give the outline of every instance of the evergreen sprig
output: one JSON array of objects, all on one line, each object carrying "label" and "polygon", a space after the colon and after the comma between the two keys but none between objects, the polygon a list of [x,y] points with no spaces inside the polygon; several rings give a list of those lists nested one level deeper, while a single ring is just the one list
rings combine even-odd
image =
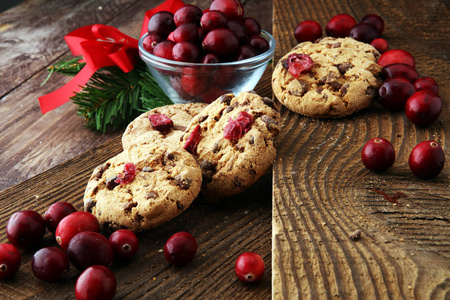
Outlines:
[{"label": "evergreen sprig", "polygon": [[[118,67],[106,67],[96,71],[87,84],[77,93],[71,97],[72,101],[78,106],[77,113],[85,119],[85,126],[91,129],[99,131],[103,133],[119,129],[123,129],[135,118],[143,112],[164,105],[172,104],[172,102],[161,89],[142,60],[138,59],[137,63],[132,71],[125,73]],[[49,69],[50,74],[56,72],[66,75],[74,76],[81,70],[84,65],[78,57],[59,62]]]}]

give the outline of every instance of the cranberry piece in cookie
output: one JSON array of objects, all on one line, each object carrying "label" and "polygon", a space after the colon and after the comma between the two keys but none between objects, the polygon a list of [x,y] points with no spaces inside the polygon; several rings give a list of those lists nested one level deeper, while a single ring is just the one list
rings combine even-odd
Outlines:
[{"label": "cranberry piece in cookie", "polygon": [[309,72],[312,69],[313,65],[313,61],[309,55],[303,54],[298,54],[292,53],[294,54],[290,54],[285,62],[284,66],[288,71],[288,72],[296,78],[298,78],[301,74]]},{"label": "cranberry piece in cookie", "polygon": [[170,131],[172,129],[173,125],[173,121],[168,117],[164,114],[152,114],[148,116],[148,117],[151,123],[153,129],[154,129],[162,133],[166,133]]}]

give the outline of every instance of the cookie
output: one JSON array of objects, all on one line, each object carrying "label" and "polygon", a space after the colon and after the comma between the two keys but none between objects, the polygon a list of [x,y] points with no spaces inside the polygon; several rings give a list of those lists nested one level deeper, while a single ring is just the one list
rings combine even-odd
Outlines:
[{"label": "cookie", "polygon": [[[378,75],[382,69],[376,62],[380,55],[377,50],[368,44],[357,41],[351,38],[337,38],[327,37],[315,43],[305,42],[299,44],[278,61],[272,76],[272,88],[277,99],[290,110],[303,115],[318,118],[337,118],[346,116],[370,106],[381,82]],[[287,70],[287,57],[292,54],[305,54],[310,56],[313,62],[312,68],[295,79]]]},{"label": "cookie", "polygon": [[[135,139],[146,133],[153,132],[147,136],[150,140],[152,138],[163,139],[178,144],[181,136],[187,127],[192,118],[205,108],[208,105],[204,103],[188,103],[184,104],[177,104],[164,106],[153,109],[142,114],[132,121],[127,127],[122,137],[122,144],[124,149],[127,150],[135,143]],[[152,126],[148,116],[154,114],[164,114],[172,120],[173,126],[169,132],[162,133],[152,127]]]},{"label": "cookie", "polygon": [[[84,210],[93,213],[99,221],[103,230],[109,232],[121,228],[126,228],[136,232],[152,229],[168,221],[177,216],[187,208],[197,196],[201,187],[202,174],[199,166],[195,159],[186,151],[180,147],[160,142],[147,147],[147,151],[133,157],[125,151],[108,160],[94,170],[85,190],[84,201]],[[135,167],[135,176],[128,182],[117,183],[117,178],[124,174],[125,165],[131,162]]]},{"label": "cookie", "polygon": [[[203,111],[193,118],[181,140],[181,145],[190,151],[196,158],[202,170],[203,179],[199,200],[206,202],[212,202],[242,192],[260,178],[271,166],[276,156],[276,150],[273,144],[273,140],[280,130],[280,116],[278,103],[269,98],[260,96],[253,92],[241,92],[236,96],[232,94],[225,94],[207,106]],[[246,125],[241,137],[229,138],[224,138],[224,131],[230,122],[235,122],[242,115],[251,115],[252,122]],[[190,141],[199,142],[195,145]]]}]

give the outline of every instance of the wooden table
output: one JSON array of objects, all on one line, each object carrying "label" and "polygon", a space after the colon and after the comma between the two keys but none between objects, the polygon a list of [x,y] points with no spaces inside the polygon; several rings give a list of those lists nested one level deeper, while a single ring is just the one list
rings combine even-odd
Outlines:
[{"label": "wooden table", "polygon": [[[323,25],[335,14],[348,13],[358,20],[368,13],[379,13],[386,21],[385,37],[393,48],[407,49],[415,56],[420,75],[433,77],[440,85],[440,94],[444,101],[444,109],[438,121],[427,128],[416,128],[409,123],[403,113],[388,113],[376,105],[351,117],[339,120],[314,120],[283,110],[283,129],[277,140],[278,155],[272,170],[249,190],[223,203],[211,205],[195,204],[177,218],[154,230],[139,235],[141,248],[136,258],[128,264],[112,266],[118,281],[117,299],[154,298],[262,299],[267,298],[315,299],[346,298],[372,299],[429,298],[443,299],[450,296],[450,218],[448,206],[450,187],[448,163],[437,178],[425,181],[415,178],[409,171],[407,160],[411,148],[421,140],[435,139],[444,147],[446,158],[450,158],[448,102],[450,90],[446,84],[450,73],[448,43],[449,39],[449,1],[337,1],[246,0],[246,14],[258,18],[266,31],[273,32],[278,43],[275,61],[295,44],[292,32],[297,23],[306,19],[314,19]],[[69,53],[62,36],[79,27],[95,23],[112,25],[130,36],[138,36],[144,12],[163,1],[120,0],[116,1],[44,1],[30,0],[0,14],[0,69],[2,76],[0,111],[0,165],[0,242],[6,242],[5,224],[13,212],[24,209],[34,209],[43,214],[50,204],[59,201],[69,201],[81,209],[84,187],[94,167],[121,151],[120,132],[102,135],[83,128],[83,120],[75,114],[77,106],[68,103],[44,115],[40,113],[37,98],[63,85],[69,79],[55,74],[45,86],[40,86],[48,74],[45,69]],[[34,251],[23,251],[23,265],[13,279],[0,282],[0,299],[50,298],[74,298],[74,284],[79,273],[72,268],[69,279],[53,285],[35,279],[29,265]],[[395,166],[385,174],[372,174],[362,166],[359,156],[364,142],[377,135],[391,139],[397,154]],[[199,247],[195,261],[183,267],[171,267],[164,259],[161,250],[168,237],[179,230],[190,231],[197,239]],[[267,273],[257,285],[244,285],[234,275],[234,260],[244,251],[255,251],[264,258]],[[262,95],[271,96],[269,68],[255,90]],[[380,191],[389,196],[401,191],[405,196],[396,205],[386,200]],[[361,229],[362,239],[356,242],[350,241],[347,236],[356,229]],[[54,236],[47,234],[41,246],[55,245]],[[188,2],[205,8],[208,0]]]}]

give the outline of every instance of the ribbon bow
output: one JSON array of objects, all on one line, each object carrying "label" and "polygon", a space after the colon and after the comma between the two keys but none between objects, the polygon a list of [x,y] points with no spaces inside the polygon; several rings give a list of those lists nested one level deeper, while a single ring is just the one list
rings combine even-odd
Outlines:
[{"label": "ribbon bow", "polygon": [[[96,71],[102,67],[117,66],[126,74],[134,68],[135,59],[138,54],[138,40],[123,33],[114,27],[100,24],[95,24],[82,27],[75,30],[65,36],[64,38],[70,50],[74,56],[82,55],[86,64],[80,72],[62,87],[46,95],[39,97],[39,101],[42,113],[48,112],[69,101],[72,96],[82,89]],[[141,36],[146,33],[148,22],[152,15],[162,10],[174,12],[185,5],[181,0],[167,0],[160,5],[146,12],[141,31]]]}]

